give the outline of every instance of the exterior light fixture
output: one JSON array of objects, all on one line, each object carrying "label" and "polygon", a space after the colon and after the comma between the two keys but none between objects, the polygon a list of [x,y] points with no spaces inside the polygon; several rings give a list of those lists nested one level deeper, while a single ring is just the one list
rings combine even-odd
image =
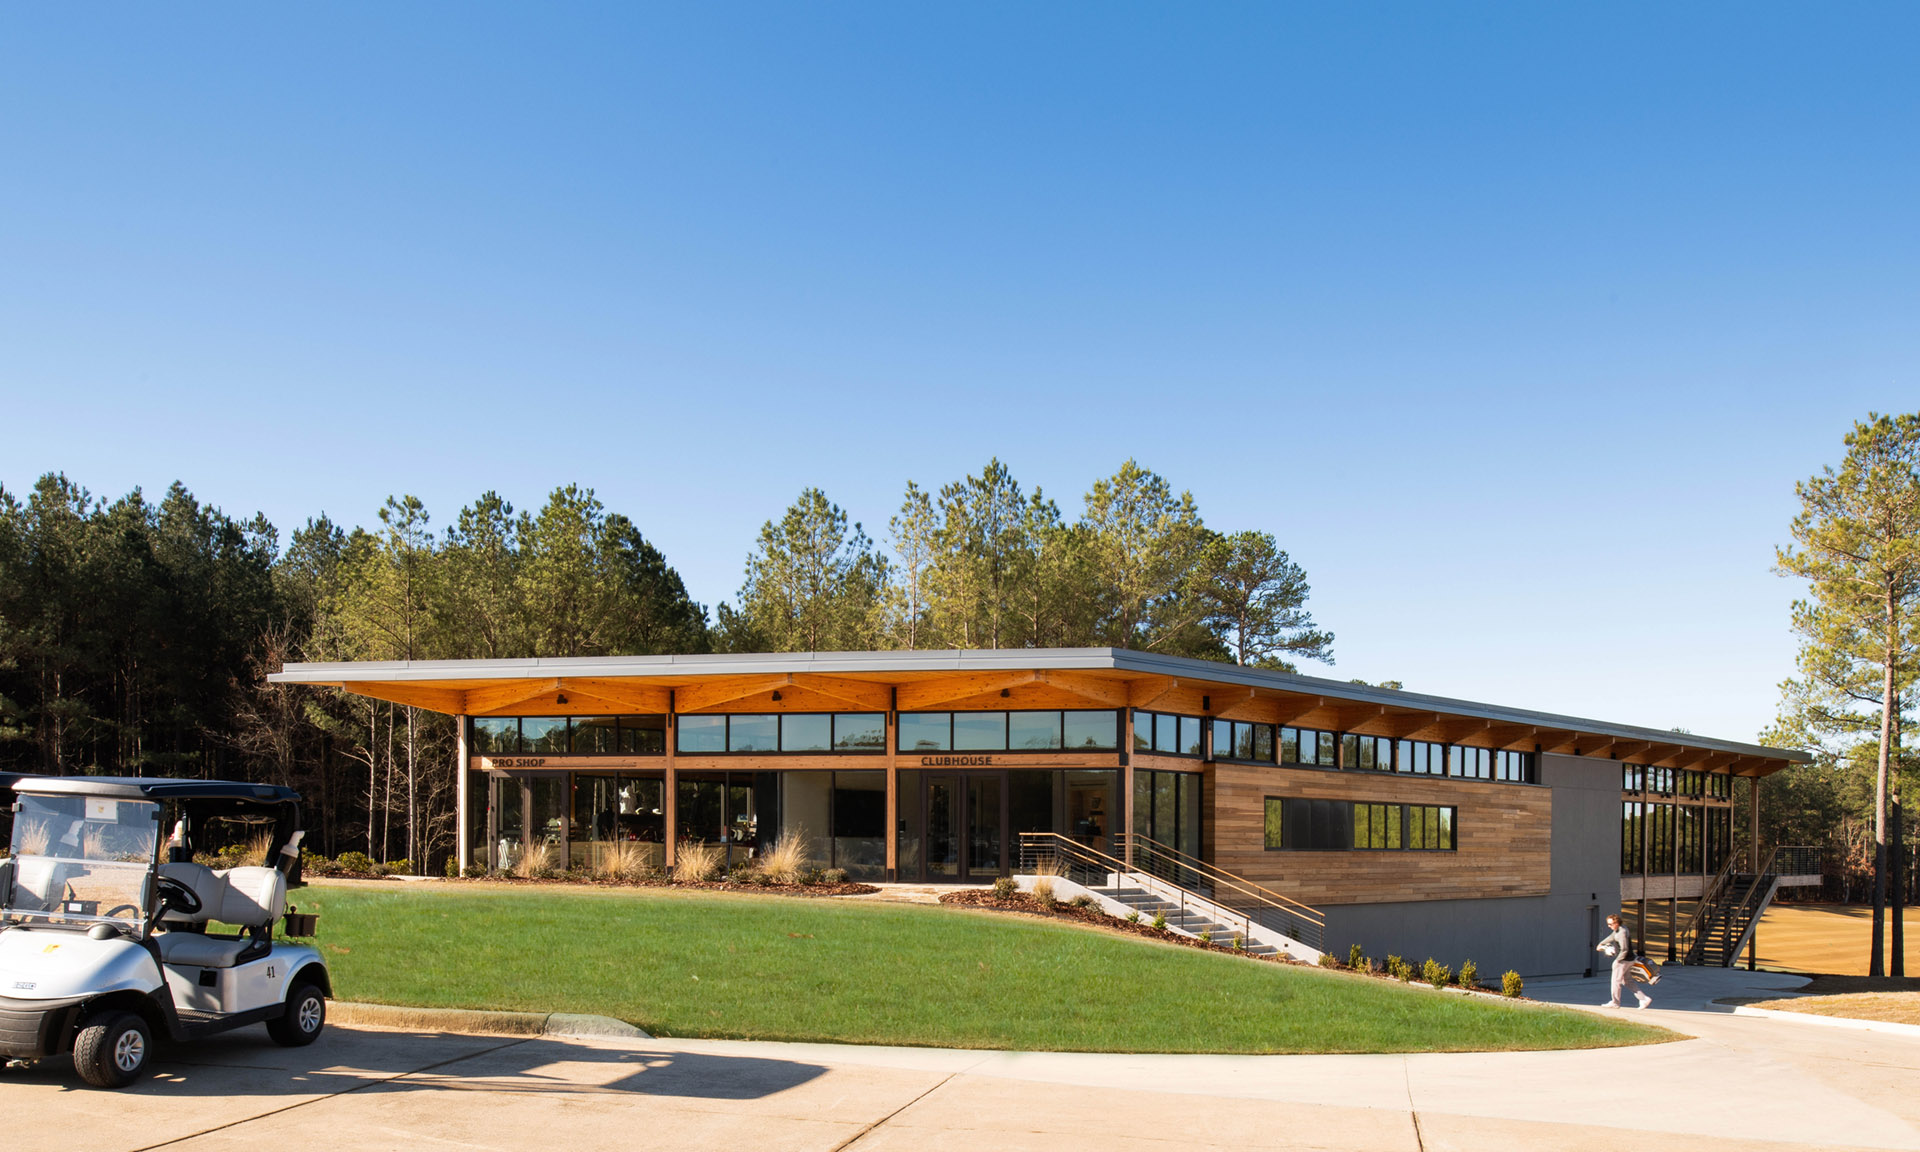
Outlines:
[{"label": "exterior light fixture", "polygon": [[774,690],[771,695],[771,699],[776,702],[782,700],[781,694],[778,690]]},{"label": "exterior light fixture", "polygon": [[563,705],[568,703],[568,697],[563,693],[561,693],[556,696],[556,704]]}]

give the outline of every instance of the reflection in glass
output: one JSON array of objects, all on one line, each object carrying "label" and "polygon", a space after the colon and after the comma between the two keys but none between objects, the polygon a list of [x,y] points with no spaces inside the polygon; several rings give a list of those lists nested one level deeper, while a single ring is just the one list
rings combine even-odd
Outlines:
[{"label": "reflection in glass", "polygon": [[886,744],[884,714],[850,714],[843,713],[832,716],[833,747],[840,751],[884,751]]},{"label": "reflection in glass", "polygon": [[898,716],[899,747],[903,751],[946,751],[951,749],[951,713],[903,713]]},{"label": "reflection in glass", "polygon": [[953,714],[953,745],[955,750],[997,751],[1007,749],[1007,712],[963,712]]},{"label": "reflection in glass", "polygon": [[610,754],[619,752],[618,727],[617,717],[576,717],[573,721],[571,748],[573,755]]},{"label": "reflection in glass", "polygon": [[828,714],[789,714],[780,717],[780,750],[784,752],[823,752],[832,750],[832,717]]},{"label": "reflection in glass", "polygon": [[665,717],[660,715],[646,716],[630,716],[621,718],[619,729],[619,750],[626,754],[649,755],[662,755],[665,750]]},{"label": "reflection in glass", "polygon": [[518,717],[484,717],[473,720],[471,753],[475,755],[516,755],[520,753],[520,722]]},{"label": "reflection in glass", "polygon": [[770,714],[731,715],[728,725],[727,750],[734,753],[751,752],[774,752],[779,750],[779,716]]},{"label": "reflection in glass", "polygon": [[688,715],[677,717],[676,724],[678,729],[677,742],[678,751],[682,753],[714,753],[727,751],[726,732],[726,717],[722,715]]},{"label": "reflection in glass", "polygon": [[1013,750],[1051,750],[1061,748],[1061,712],[1014,712],[1008,714],[1008,747]]},{"label": "reflection in glass", "polygon": [[1069,749],[1109,751],[1118,749],[1118,714],[1111,710],[1070,710],[1063,713],[1064,746]]},{"label": "reflection in glass", "polygon": [[959,840],[955,833],[955,809],[958,803],[954,780],[949,777],[929,780],[926,791],[926,872],[931,877],[953,877],[959,873]]},{"label": "reflection in glass", "polygon": [[985,880],[998,876],[1002,870],[1002,821],[1000,779],[992,775],[972,775],[967,778],[968,839],[967,864],[968,877],[977,880]]},{"label": "reflection in glass", "polygon": [[569,754],[568,719],[563,717],[522,717],[522,744],[524,754],[531,755],[558,756]]}]

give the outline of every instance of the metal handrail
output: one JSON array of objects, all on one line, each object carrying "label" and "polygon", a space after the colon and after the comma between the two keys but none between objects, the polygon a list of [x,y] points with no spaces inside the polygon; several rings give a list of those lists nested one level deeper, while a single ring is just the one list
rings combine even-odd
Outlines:
[{"label": "metal handrail", "polygon": [[[1022,863],[1046,848],[1056,855],[1116,875],[1144,875],[1158,880],[1172,888],[1181,911],[1187,912],[1189,896],[1204,901],[1212,910],[1241,919],[1249,938],[1256,924],[1275,930],[1317,949],[1324,936],[1324,916],[1318,911],[1247,881],[1235,884],[1240,878],[1221,872],[1227,887],[1243,892],[1254,906],[1251,910],[1224,902],[1217,893],[1196,892],[1177,879],[1160,875],[1140,865],[1100,851],[1062,834],[1050,832],[1020,833]],[[1285,919],[1284,925],[1271,924],[1260,913],[1263,907],[1272,909]]]},{"label": "metal handrail", "polygon": [[1157,854],[1172,858],[1177,865],[1200,874],[1215,884],[1222,883],[1263,903],[1307,920],[1319,927],[1324,927],[1324,915],[1317,910],[1247,879],[1184,853],[1137,833],[1121,833],[1117,838],[1126,844],[1146,844]]},{"label": "metal handrail", "polygon": [[[1757,870],[1752,873],[1730,869],[1739,857],[1732,858],[1726,871],[1726,889],[1732,889],[1734,876],[1751,876],[1745,888],[1737,893],[1723,890],[1715,893],[1712,901],[1704,900],[1694,919],[1704,919],[1697,937],[1689,941],[1682,961],[1692,965],[1705,959],[1709,944],[1716,933],[1730,937],[1733,924],[1738,920],[1752,915],[1751,907],[1757,897],[1764,899],[1763,892],[1770,891],[1774,862],[1781,849],[1777,846],[1768,851]],[[1722,956],[1723,964],[1729,957]]]},{"label": "metal handrail", "polygon": [[1681,933],[1683,963],[1692,964],[1696,962],[1698,953],[1703,951],[1705,934],[1711,930],[1714,910],[1733,874],[1738,858],[1737,853],[1729,851],[1726,861],[1704,893]]},{"label": "metal handrail", "polygon": [[[1063,855],[1080,863],[1098,868],[1104,873],[1115,875],[1139,874],[1140,870],[1123,860],[1107,854],[1062,834],[1051,832],[1024,832],[1019,834],[1021,863],[1026,865],[1031,857],[1037,868],[1038,858],[1037,848],[1043,846],[1057,856]],[[1235,911],[1197,893],[1191,893],[1179,884],[1170,884],[1177,894],[1177,901],[1184,920],[1187,909],[1187,897],[1191,895],[1203,899],[1212,907],[1231,913]],[[1254,920],[1242,912],[1244,935],[1250,937]]]}]

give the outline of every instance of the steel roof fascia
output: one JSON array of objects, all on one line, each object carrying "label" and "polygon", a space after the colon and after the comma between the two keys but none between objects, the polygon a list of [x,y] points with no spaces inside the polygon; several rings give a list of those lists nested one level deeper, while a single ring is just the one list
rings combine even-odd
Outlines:
[{"label": "steel roof fascia", "polygon": [[289,664],[268,679],[280,683],[400,682],[445,679],[488,680],[534,676],[689,675],[1011,670],[1117,670],[1324,696],[1346,701],[1434,711],[1472,719],[1591,732],[1597,736],[1641,740],[1804,763],[1812,760],[1809,753],[1715,738],[1350,683],[1342,681],[1128,649],[1080,649],[918,650],[913,651],[534,658],[470,661],[402,661]]}]

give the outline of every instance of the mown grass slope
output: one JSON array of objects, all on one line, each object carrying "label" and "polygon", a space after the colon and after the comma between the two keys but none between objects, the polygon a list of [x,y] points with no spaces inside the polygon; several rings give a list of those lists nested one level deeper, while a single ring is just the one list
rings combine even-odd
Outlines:
[{"label": "mown grass slope", "polygon": [[936,907],[659,890],[484,889],[430,886],[375,888],[320,885],[295,894],[301,910],[321,912],[320,937],[340,998],[400,1005],[594,1013],[622,1018],[656,1035],[1027,1050],[1254,1053],[1457,1051],[1613,1046],[1670,1040],[1668,1032],[1579,1012],[1443,994],[1311,969],[1261,963],[1035,919]]}]

